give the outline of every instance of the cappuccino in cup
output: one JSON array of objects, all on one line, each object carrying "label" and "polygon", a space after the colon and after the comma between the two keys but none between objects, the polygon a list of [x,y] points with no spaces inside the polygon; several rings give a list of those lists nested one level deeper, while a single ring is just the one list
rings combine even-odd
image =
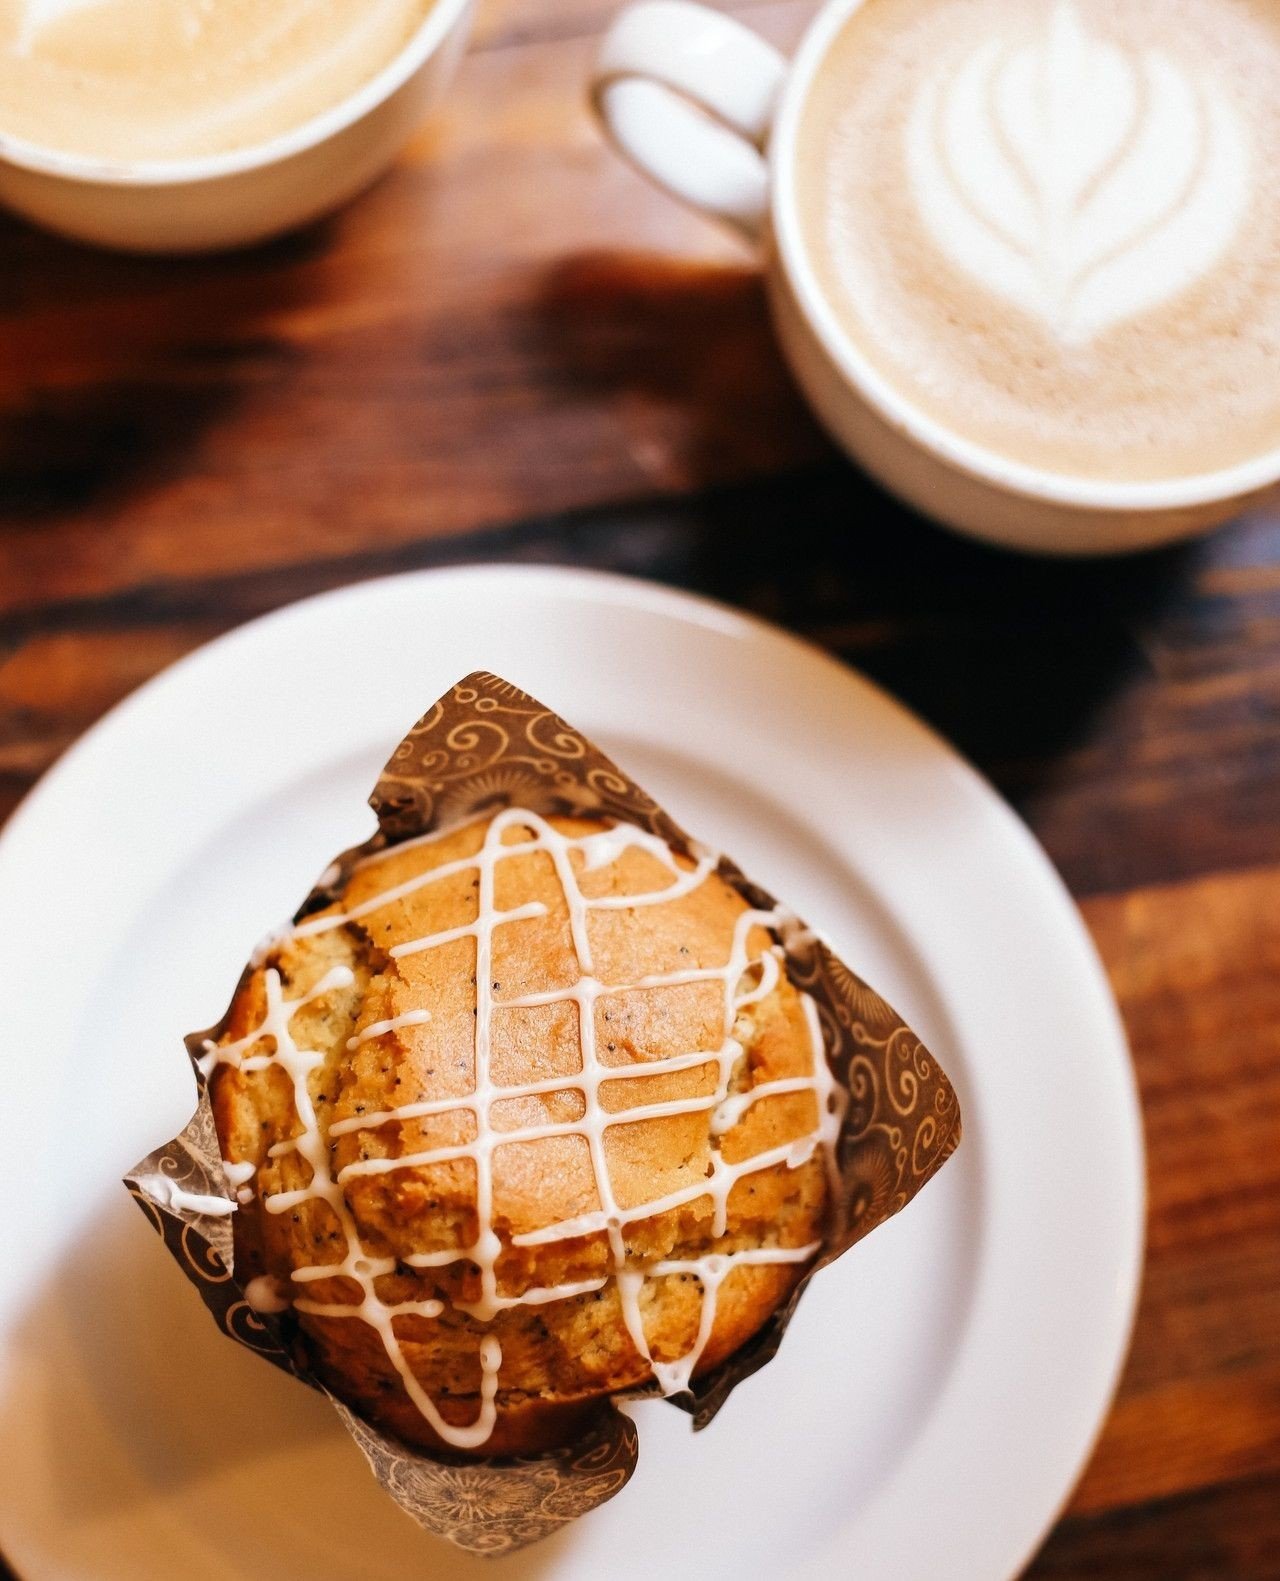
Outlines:
[{"label": "cappuccino in cup", "polygon": [[798,123],[792,161],[800,235],[823,296],[846,337],[898,396],[957,435],[1011,461],[1057,474],[1115,482],[1157,482],[1216,472],[1280,447],[1280,0],[867,0],[845,18],[813,76]]},{"label": "cappuccino in cup", "polygon": [[397,57],[421,27],[433,0],[0,0],[0,134],[63,153],[111,161],[181,160],[216,155],[265,143],[345,100]]}]

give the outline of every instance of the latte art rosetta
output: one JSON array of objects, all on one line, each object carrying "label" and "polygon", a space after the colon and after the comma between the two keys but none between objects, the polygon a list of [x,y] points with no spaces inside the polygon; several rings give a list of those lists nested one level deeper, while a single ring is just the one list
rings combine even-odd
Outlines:
[{"label": "latte art rosetta", "polygon": [[1257,459],[1280,444],[1280,0],[864,0],[842,23],[811,81],[795,145],[796,209],[804,250],[835,325],[892,395],[989,454],[1068,477],[1146,482],[1198,475]]},{"label": "latte art rosetta", "polygon": [[1247,134],[1224,91],[1204,77],[1194,83],[1156,47],[1131,53],[1089,34],[1071,0],[1060,0],[1049,15],[1041,40],[1014,48],[992,37],[921,84],[905,128],[907,170],[920,214],[939,248],[986,287],[1040,318],[1065,340],[1083,341],[1168,299],[1206,274],[1228,246],[1247,208],[1250,156]]}]

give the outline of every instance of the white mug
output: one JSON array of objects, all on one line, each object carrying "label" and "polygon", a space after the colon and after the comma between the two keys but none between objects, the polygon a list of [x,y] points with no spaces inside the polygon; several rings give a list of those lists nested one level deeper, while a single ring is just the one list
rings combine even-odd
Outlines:
[{"label": "white mug", "polygon": [[1049,553],[1082,554],[1130,551],[1189,537],[1230,517],[1280,481],[1280,452],[1212,473],[1160,482],[1112,482],[1055,474],[985,450],[915,408],[886,382],[843,329],[826,301],[804,248],[797,210],[795,170],[797,131],[811,82],[846,18],[866,0],[832,0],[820,10],[791,62],[742,24],[688,0],[640,0],[620,13],[602,42],[592,82],[593,101],[608,135],[638,168],[676,197],[741,231],[760,246],[776,330],[797,380],[828,431],[862,467],[904,500],[943,523],[1004,546]]},{"label": "white mug", "polygon": [[194,252],[244,245],[287,231],[338,207],[382,173],[413,135],[427,110],[442,94],[464,49],[474,0],[436,0],[411,40],[385,68],[342,102],[294,129],[255,146],[206,157],[152,161],[110,161],[70,155],[0,134],[0,202],[45,226],[73,238],[120,249],[148,252]]}]

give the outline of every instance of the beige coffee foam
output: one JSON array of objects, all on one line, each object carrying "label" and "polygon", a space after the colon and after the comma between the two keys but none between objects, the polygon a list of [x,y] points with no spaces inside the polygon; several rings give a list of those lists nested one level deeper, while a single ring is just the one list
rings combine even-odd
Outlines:
[{"label": "beige coffee foam", "polygon": [[869,0],[837,37],[810,92],[797,141],[797,186],[802,235],[825,295],[851,337],[886,380],[915,405],[966,438],[1010,458],[1066,474],[1106,480],[1153,481],[1187,476],[1240,463],[1280,445],[1280,77],[1280,0],[1070,0],[1087,36],[1138,53],[1155,46],[1191,81],[1225,89],[1250,145],[1250,192],[1244,217],[1212,268],[1176,295],[1079,343],[1067,343],[1033,314],[984,286],[947,256],[916,208],[905,154],[906,120],[923,77],[948,60],[960,60],[995,29],[1017,40],[1045,24],[1051,0]]},{"label": "beige coffee foam", "polygon": [[0,132],[71,154],[117,160],[162,160],[219,154],[268,140],[339,103],[387,65],[412,37],[431,8],[432,0],[0,0]]}]

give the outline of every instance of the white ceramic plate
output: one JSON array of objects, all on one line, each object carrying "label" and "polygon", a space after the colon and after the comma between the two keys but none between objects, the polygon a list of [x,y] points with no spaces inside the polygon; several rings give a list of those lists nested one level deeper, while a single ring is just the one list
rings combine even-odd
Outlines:
[{"label": "white ceramic plate", "polygon": [[[198,651],[128,699],[69,752],[14,817],[0,844],[0,924],[5,978],[0,1336],[0,1546],[26,1581],[293,1581],[665,1577],[997,1581],[1017,1573],[1052,1521],[1080,1469],[1110,1397],[1129,1331],[1142,1251],[1143,1176],[1140,1125],[1123,1034],[1102,971],[1073,906],[1037,845],[991,789],[919,722],[858,676],[783,633],[719,607],[642,583],[569,571],[483,567],[369,582],[274,613]],[[453,681],[476,667],[504,673],[594,736],[693,831],[720,845],[830,937],[933,1046],[959,1088],[966,1124],[962,1150],[917,1201],[815,1282],[772,1365],[743,1385],[705,1434],[661,1401],[640,1405],[641,1466],[617,1500],[543,1545],[503,1562],[470,1560],[421,1533],[380,1494],[327,1404],[223,1338],[118,1183],[121,1171],[187,1120],[194,1094],[180,1035],[220,1014],[249,946],[291,910],[331,855],[370,830],[364,799],[383,759],[415,716]]]}]

